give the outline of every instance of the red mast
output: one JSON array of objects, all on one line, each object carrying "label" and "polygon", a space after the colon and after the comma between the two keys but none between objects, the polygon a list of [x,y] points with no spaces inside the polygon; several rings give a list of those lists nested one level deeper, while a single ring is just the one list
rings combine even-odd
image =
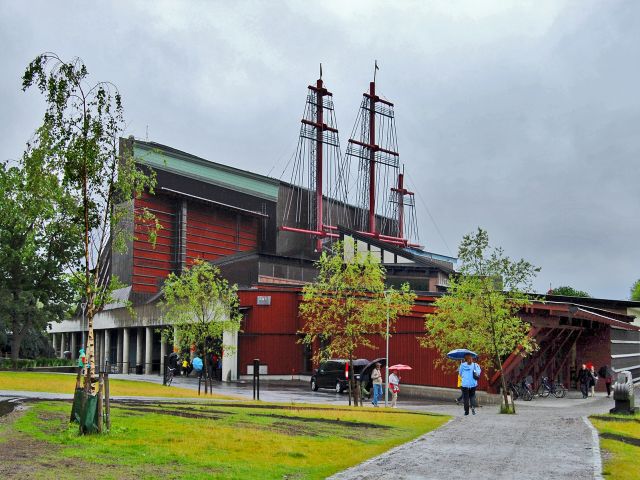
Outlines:
[{"label": "red mast", "polygon": [[[315,237],[315,250],[321,251],[323,238],[338,238],[337,234],[331,231],[336,229],[335,225],[325,224],[324,206],[324,195],[327,195],[327,208],[329,224],[343,213],[347,198],[339,199],[331,197],[346,188],[340,188],[345,179],[341,168],[338,134],[333,109],[332,94],[324,86],[321,74],[315,85],[308,85],[309,91],[304,116],[301,120],[300,140],[296,154],[296,161],[292,172],[291,193],[287,201],[283,223],[290,224],[279,227],[284,231],[308,234]],[[328,165],[326,173],[324,162],[330,162],[333,168]],[[309,205],[307,211],[303,211],[305,205]],[[327,157],[323,154],[326,147]],[[295,212],[291,211],[295,205]]]}]

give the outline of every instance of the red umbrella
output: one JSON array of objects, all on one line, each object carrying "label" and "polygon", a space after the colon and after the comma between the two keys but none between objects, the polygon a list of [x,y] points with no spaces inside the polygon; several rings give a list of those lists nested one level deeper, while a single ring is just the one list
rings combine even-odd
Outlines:
[{"label": "red umbrella", "polygon": [[390,366],[389,369],[390,371],[397,370],[399,371],[404,370],[412,370],[412,367],[402,364],[395,364],[397,365]]}]

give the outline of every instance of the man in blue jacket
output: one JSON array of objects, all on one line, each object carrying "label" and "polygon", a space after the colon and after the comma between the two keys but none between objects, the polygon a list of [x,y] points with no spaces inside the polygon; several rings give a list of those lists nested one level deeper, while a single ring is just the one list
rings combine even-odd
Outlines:
[{"label": "man in blue jacket", "polygon": [[466,354],[464,359],[459,368],[459,374],[461,378],[461,386],[463,397],[465,415],[469,415],[469,411],[470,403],[473,415],[476,415],[475,406],[475,400],[476,390],[481,372],[480,366],[474,362],[471,354]]}]

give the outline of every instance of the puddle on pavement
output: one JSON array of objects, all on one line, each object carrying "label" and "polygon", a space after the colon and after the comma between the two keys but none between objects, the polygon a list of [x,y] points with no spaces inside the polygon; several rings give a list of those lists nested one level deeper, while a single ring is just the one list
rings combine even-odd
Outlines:
[{"label": "puddle on pavement", "polygon": [[4,417],[5,415],[9,415],[16,408],[16,404],[7,400],[3,400],[1,401],[0,402],[0,417]]},{"label": "puddle on pavement", "polygon": [[13,411],[16,405],[14,403],[7,401],[0,401],[0,417],[1,417],[10,413]]}]

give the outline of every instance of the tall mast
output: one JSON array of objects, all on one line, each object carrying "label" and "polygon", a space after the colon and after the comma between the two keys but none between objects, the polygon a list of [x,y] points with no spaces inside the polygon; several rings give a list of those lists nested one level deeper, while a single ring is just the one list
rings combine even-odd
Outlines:
[{"label": "tall mast", "polygon": [[319,79],[313,85],[309,85],[305,110],[301,123],[299,140],[292,169],[290,192],[286,202],[283,223],[280,230],[305,234],[314,237],[314,249],[321,252],[323,240],[327,238],[338,238],[335,220],[344,225],[346,214],[346,172],[342,160],[331,93],[324,86],[321,66]]}]

